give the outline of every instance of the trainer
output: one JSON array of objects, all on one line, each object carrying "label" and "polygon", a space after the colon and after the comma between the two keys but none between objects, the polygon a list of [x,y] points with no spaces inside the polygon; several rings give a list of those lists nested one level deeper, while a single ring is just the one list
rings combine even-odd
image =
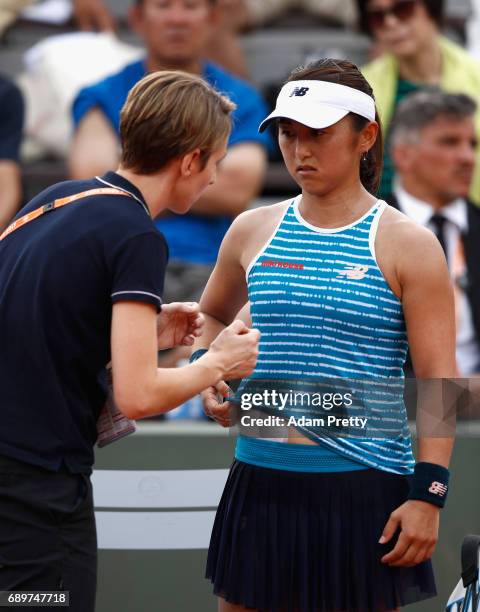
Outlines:
[{"label": "trainer", "polygon": [[97,434],[96,421],[107,396],[101,379],[107,363],[112,360],[114,395],[118,407],[127,417],[138,419],[169,410],[222,379],[239,378],[251,372],[256,362],[258,334],[236,320],[207,354],[194,364],[174,370],[157,369],[157,349],[190,344],[202,331],[203,319],[196,304],[160,304],[168,247],[151,219],[166,209],[184,214],[215,178],[218,164],[225,154],[234,105],[198,77],[179,72],[157,72],[146,77],[131,90],[121,115],[122,158],[118,170],[90,180],[61,182],[39,194],[19,212],[13,224],[0,236],[0,385],[2,392],[0,447],[0,591],[69,591],[72,612],[94,612],[96,584],[96,536],[90,477]]}]

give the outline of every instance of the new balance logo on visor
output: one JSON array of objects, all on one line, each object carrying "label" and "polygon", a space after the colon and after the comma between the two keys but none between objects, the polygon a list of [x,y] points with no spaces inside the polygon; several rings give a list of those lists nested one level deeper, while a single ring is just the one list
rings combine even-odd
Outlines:
[{"label": "new balance logo on visor", "polygon": [[360,280],[364,279],[370,267],[360,264],[355,265],[351,265],[347,266],[344,270],[339,271],[339,277],[343,276],[349,279],[354,280]]},{"label": "new balance logo on visor", "polygon": [[302,97],[306,95],[306,94],[309,90],[309,87],[298,87],[294,89],[290,96],[290,97],[294,97],[294,96],[298,97]]},{"label": "new balance logo on visor", "polygon": [[442,483],[434,480],[429,488],[429,492],[433,494],[437,495],[441,497],[444,497],[447,491],[447,487],[446,485]]}]

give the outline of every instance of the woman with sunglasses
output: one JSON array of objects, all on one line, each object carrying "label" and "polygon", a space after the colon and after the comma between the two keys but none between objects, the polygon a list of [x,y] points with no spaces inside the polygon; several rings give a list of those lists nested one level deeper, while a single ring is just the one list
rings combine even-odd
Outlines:
[{"label": "woman with sunglasses", "polygon": [[[383,54],[361,70],[372,87],[381,113],[382,123],[387,135],[387,144],[380,193],[383,198],[391,193],[394,170],[388,148],[388,129],[398,104],[407,95],[425,87],[440,87],[443,91],[467,94],[479,103],[476,118],[477,132],[480,137],[480,63],[459,46],[441,35],[441,29],[444,13],[444,0],[357,0],[361,29],[372,37]],[[479,156],[470,198],[480,205],[480,160]]]},{"label": "woman with sunglasses", "polygon": [[[428,379],[455,375],[453,298],[442,249],[431,234],[375,197],[381,169],[383,141],[371,88],[356,67],[348,61],[324,59],[294,71],[279,94],[275,110],[259,128],[277,122],[279,145],[288,170],[302,191],[295,199],[245,212],[236,219],[223,242],[216,266],[200,301],[207,325],[201,342],[197,342],[191,360],[201,356],[218,333],[249,300],[253,325],[262,332],[256,371],[242,381],[234,399],[242,408],[250,390],[269,392],[263,401],[254,400],[261,416],[279,417],[280,430],[259,430],[270,439],[248,436],[249,421],[243,421],[232,468],[217,512],[207,560],[207,577],[212,581],[221,612],[393,612],[401,606],[436,595],[430,559],[437,539],[440,507],[445,499],[452,439],[419,437],[418,464],[414,461],[403,399],[402,367],[409,344],[417,374]],[[281,415],[300,409],[299,415],[308,412],[307,404],[288,404],[282,412],[272,395],[290,389],[328,392],[352,389],[360,393],[353,403],[371,416],[368,437],[353,429],[340,432],[298,421],[296,427],[282,429]],[[224,382],[203,392],[206,413],[228,427],[232,402],[220,403],[217,394],[228,397],[231,393]],[[397,395],[398,404],[384,398],[385,384],[390,398]],[[344,407],[351,405],[344,391]],[[387,423],[394,427],[385,435]]]}]

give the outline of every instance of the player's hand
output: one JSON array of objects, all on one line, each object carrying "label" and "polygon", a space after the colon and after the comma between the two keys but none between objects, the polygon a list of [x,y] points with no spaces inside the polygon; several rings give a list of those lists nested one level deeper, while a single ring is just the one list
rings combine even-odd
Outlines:
[{"label": "player's hand", "polygon": [[90,31],[114,31],[116,28],[116,22],[109,10],[105,5],[103,0],[73,0],[73,7],[74,15],[80,29]]},{"label": "player's hand", "polygon": [[258,330],[248,328],[242,320],[236,320],[222,331],[211,345],[208,352],[210,357],[214,359],[221,369],[223,380],[231,380],[240,379],[250,375],[255,367],[259,353],[258,346],[260,335]]},{"label": "player's hand", "polygon": [[197,303],[184,302],[174,302],[167,304],[163,304],[160,313],[157,318],[157,330],[158,346],[159,350],[181,346],[189,346],[193,345],[195,338],[201,336],[205,322]]},{"label": "player's hand", "polygon": [[230,402],[226,401],[221,401],[221,398],[231,397],[233,393],[232,391],[224,381],[221,381],[215,386],[210,387],[201,393],[203,402],[205,414],[213,419],[223,427],[229,427],[231,424],[231,410],[232,406]]},{"label": "player's hand", "polygon": [[400,527],[401,531],[396,544],[392,551],[382,557],[381,562],[393,567],[412,567],[431,558],[438,540],[439,518],[440,509],[432,504],[423,501],[409,500],[396,509],[389,517],[379,542],[381,544],[388,543]]}]

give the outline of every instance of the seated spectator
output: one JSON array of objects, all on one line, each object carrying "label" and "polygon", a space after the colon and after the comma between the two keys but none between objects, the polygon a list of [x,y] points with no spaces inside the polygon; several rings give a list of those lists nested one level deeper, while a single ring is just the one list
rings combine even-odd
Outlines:
[{"label": "seated spectator", "polygon": [[[103,0],[72,0],[72,8],[74,17],[81,30],[92,30],[109,31],[115,29],[116,25],[115,20],[106,6]],[[6,1],[0,1],[0,37],[21,15],[23,10],[34,4],[36,0],[8,0]]]},{"label": "seated spectator", "polygon": [[22,194],[21,181],[21,174],[19,164],[19,158],[24,116],[24,105],[23,98],[18,88],[11,82],[4,77],[0,77],[0,208],[0,231],[4,229],[20,207]]},{"label": "seated spectator", "polygon": [[[363,72],[373,88],[386,132],[388,145],[388,128],[397,106],[406,95],[427,86],[439,86],[443,91],[468,94],[480,103],[480,63],[459,46],[443,37],[440,32],[444,14],[442,0],[358,0],[361,28],[372,36],[375,43],[385,53],[363,68]],[[391,191],[394,172],[391,160],[387,153],[380,192],[381,197]],[[480,158],[478,158],[470,196],[475,203],[480,204]],[[480,111],[477,110],[475,121],[477,133],[480,134]]]},{"label": "seated spectator", "polygon": [[450,94],[439,91],[416,92],[405,99],[399,106],[391,131],[391,153],[397,176],[393,193],[385,199],[411,218],[435,232],[445,252],[455,289],[457,321],[457,362],[461,376],[466,377],[480,372],[480,210],[467,199],[475,165],[475,151],[477,144],[474,121],[477,105],[470,97],[460,94]]},{"label": "seated spectator", "polygon": [[208,46],[208,56],[242,77],[248,77],[248,69],[245,57],[239,39],[239,34],[249,29],[261,27],[281,17],[289,10],[304,11],[307,15],[323,20],[328,23],[342,26],[355,24],[356,10],[354,0],[218,0],[219,10],[219,16],[214,34]]},{"label": "seated spectator", "polygon": [[[78,179],[101,173],[117,165],[119,153],[118,127],[120,110],[131,87],[148,72],[164,69],[178,69],[201,75],[219,90],[228,94],[238,107],[233,116],[233,127],[227,155],[222,163],[216,183],[209,188],[188,214],[181,216],[168,213],[157,220],[157,226],[167,239],[170,251],[170,263],[166,279],[166,302],[198,300],[210,275],[222,240],[233,218],[248,207],[261,189],[266,168],[266,149],[271,141],[258,133],[258,127],[266,111],[264,102],[252,86],[203,59],[203,53],[215,15],[215,0],[140,0],[131,8],[131,23],[146,44],[146,58],[128,66],[120,72],[80,92],[73,105],[73,113],[76,131],[70,157],[71,177]],[[169,366],[182,355],[170,356]]]},{"label": "seated spectator", "polygon": [[12,0],[7,2],[0,2],[0,36],[2,36],[7,29],[15,22],[22,10],[30,5],[34,0]]},{"label": "seated spectator", "polygon": [[237,0],[245,7],[246,13],[247,25],[257,27],[279,17],[289,9],[302,10],[315,16],[329,21],[344,25],[352,25],[354,20],[355,10],[353,0],[263,0],[260,2],[257,0]]},{"label": "seated spectator", "polygon": [[105,31],[114,30],[116,26],[115,20],[105,4],[103,0],[73,0],[73,5],[74,15],[79,28],[83,30],[94,30]]}]

